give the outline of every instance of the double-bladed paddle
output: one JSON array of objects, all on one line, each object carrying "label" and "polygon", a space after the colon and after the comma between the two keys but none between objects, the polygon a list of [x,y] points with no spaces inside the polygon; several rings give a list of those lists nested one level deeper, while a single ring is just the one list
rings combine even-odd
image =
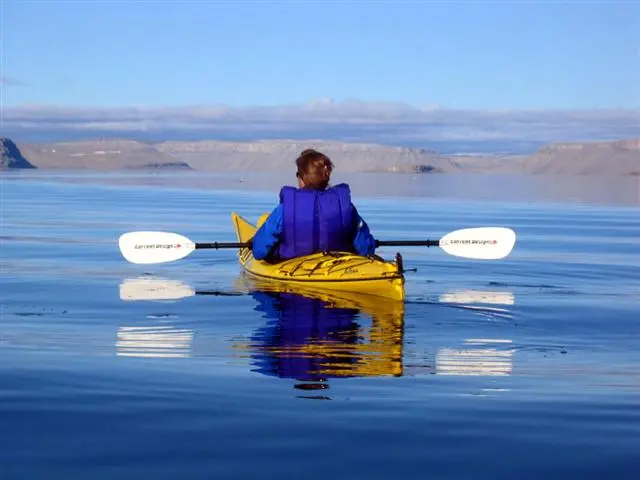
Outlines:
[{"label": "double-bladed paddle", "polygon": [[[455,230],[445,235],[438,240],[420,240],[376,241],[376,247],[391,246],[424,246],[428,247],[437,246],[450,255],[472,259],[496,260],[506,257],[512,250],[515,244],[516,236],[515,232],[509,228],[499,227],[480,227]],[[251,243],[227,242],[197,243],[182,235],[175,233],[155,231],[139,231],[124,233],[119,239],[119,246],[123,257],[131,263],[140,264],[152,264],[169,262],[179,260],[200,249],[230,249],[251,248]]]}]

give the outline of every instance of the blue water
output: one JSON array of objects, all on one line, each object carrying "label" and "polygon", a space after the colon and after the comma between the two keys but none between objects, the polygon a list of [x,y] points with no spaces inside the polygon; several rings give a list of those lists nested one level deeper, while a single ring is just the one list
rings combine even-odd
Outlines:
[{"label": "blue water", "polygon": [[[519,239],[511,256],[501,261],[475,261],[449,256],[438,249],[402,248],[407,269],[407,302],[400,310],[380,301],[361,307],[250,289],[239,271],[234,251],[199,251],[171,264],[137,266],[126,262],[118,252],[118,235],[133,230],[171,230],[201,241],[235,241],[229,215],[233,209],[251,221],[274,206],[277,179],[259,182],[256,175],[36,173],[4,174],[1,180],[0,441],[0,478],[538,478],[637,478],[640,461],[640,216],[637,179],[599,180],[529,177],[377,175],[353,178],[357,207],[379,239],[433,239],[457,228],[490,225],[515,228]],[[378,253],[390,258],[397,249],[385,248]],[[175,299],[144,299],[171,293]]]}]

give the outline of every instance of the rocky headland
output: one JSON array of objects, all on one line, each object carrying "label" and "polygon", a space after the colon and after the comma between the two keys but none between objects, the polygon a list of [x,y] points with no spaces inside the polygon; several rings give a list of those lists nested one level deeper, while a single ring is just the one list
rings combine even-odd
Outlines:
[{"label": "rocky headland", "polygon": [[0,169],[24,169],[35,168],[23,155],[22,153],[15,143],[6,137],[0,137]]}]

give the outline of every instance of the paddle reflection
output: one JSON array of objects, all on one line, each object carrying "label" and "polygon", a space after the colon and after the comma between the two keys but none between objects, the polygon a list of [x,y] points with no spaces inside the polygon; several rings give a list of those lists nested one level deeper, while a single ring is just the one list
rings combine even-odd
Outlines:
[{"label": "paddle reflection", "polygon": [[466,339],[462,348],[439,348],[436,357],[436,374],[441,375],[497,376],[512,375],[514,350],[512,346],[512,341],[508,339]]},{"label": "paddle reflection", "polygon": [[[501,338],[467,338],[461,345],[442,347],[438,348],[435,358],[435,374],[440,375],[497,376],[507,376],[512,374],[514,349],[512,340]],[[472,311],[491,322],[502,321],[510,321],[514,315],[510,307],[515,304],[515,294],[511,291],[477,290],[468,289],[451,291],[441,294],[438,300],[442,303],[455,305],[461,308]]]},{"label": "paddle reflection", "polygon": [[[245,353],[251,364],[251,369],[261,374],[297,380],[296,388],[303,390],[320,390],[328,388],[328,379],[336,378],[378,376],[429,375],[509,376],[513,374],[515,347],[511,339],[497,337],[487,338],[484,323],[451,326],[456,330],[438,328],[428,336],[430,355],[403,349],[405,303],[368,295],[333,291],[327,292],[280,285],[239,276],[232,291],[198,291],[181,281],[155,278],[125,279],[120,286],[120,298],[124,301],[138,300],[174,303],[178,300],[199,295],[231,296],[250,295],[255,302],[254,310],[260,313],[265,322],[244,340],[232,342],[234,348]],[[205,354],[207,348],[202,344],[194,351],[192,345],[195,331],[170,325],[163,320],[160,325],[123,326],[118,329],[116,351],[121,356],[166,357],[189,357]],[[466,290],[443,292],[431,308],[437,308],[436,304],[472,311],[480,319],[490,321],[493,326],[498,322],[509,322],[513,319],[514,291]],[[424,325],[434,322],[432,317]]]},{"label": "paddle reflection", "polygon": [[167,358],[191,357],[191,345],[193,338],[193,331],[189,329],[179,328],[169,325],[153,325],[149,326],[122,326],[117,329],[116,356]]},{"label": "paddle reflection", "polygon": [[[256,330],[244,346],[249,350],[253,370],[259,373],[297,380],[301,382],[321,382],[333,378],[376,376],[401,376],[403,372],[403,331],[404,309],[403,303],[365,295],[341,294],[316,292],[272,291],[265,289],[251,291],[251,295],[258,303],[256,310],[262,312],[266,322],[264,326]],[[326,384],[312,385],[307,383],[296,385],[300,389],[326,388]]]}]

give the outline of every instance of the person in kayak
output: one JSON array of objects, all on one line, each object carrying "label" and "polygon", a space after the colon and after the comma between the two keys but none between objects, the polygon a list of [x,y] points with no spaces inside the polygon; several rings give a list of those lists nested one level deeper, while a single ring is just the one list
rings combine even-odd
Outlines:
[{"label": "person in kayak", "polygon": [[306,149],[296,159],[298,187],[284,186],[279,193],[280,202],[260,227],[252,240],[252,249],[255,259],[276,262],[324,251],[345,251],[364,256],[374,255],[376,243],[365,221],[361,218],[351,200],[350,187],[344,183],[329,187],[330,177],[334,167],[332,161],[324,154],[313,149]]}]

